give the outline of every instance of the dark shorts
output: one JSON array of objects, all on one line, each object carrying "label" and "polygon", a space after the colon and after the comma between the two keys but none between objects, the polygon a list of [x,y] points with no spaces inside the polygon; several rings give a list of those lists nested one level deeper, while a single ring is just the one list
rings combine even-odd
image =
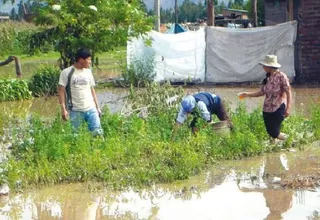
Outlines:
[{"label": "dark shorts", "polygon": [[263,116],[265,125],[267,132],[271,137],[276,138],[278,137],[280,133],[281,125],[285,117],[285,109],[286,107],[284,103],[274,112],[263,112]]},{"label": "dark shorts", "polygon": [[219,97],[220,100],[219,105],[215,113],[214,111],[214,114],[216,114],[220,121],[224,121],[229,120],[231,119],[228,117],[227,111],[224,104],[224,100],[223,102]]}]

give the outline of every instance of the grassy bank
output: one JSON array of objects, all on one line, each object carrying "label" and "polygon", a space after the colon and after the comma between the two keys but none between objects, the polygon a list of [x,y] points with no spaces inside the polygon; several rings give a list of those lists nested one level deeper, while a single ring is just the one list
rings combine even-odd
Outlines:
[{"label": "grassy bank", "polygon": [[[111,72],[115,72],[114,74],[120,74],[121,68],[120,64],[125,61],[126,53],[126,48],[121,47],[115,49],[115,50],[100,54],[97,54],[98,62],[99,65],[93,68],[93,72],[97,81],[110,77],[107,75]],[[17,55],[21,63],[22,75],[22,79],[29,79],[36,73],[40,66],[48,65],[51,66],[58,66],[59,53],[50,51],[52,52],[43,53],[31,56],[27,55]],[[13,62],[5,66],[0,66],[0,78],[4,78],[9,79],[16,77],[15,68],[14,62]],[[9,55],[15,55],[17,54],[12,54],[4,55],[0,57],[0,61],[4,61]]]},{"label": "grassy bank", "polygon": [[[294,115],[288,118],[284,123],[283,131],[289,134],[290,138],[280,146],[275,144],[270,144],[264,126],[260,108],[248,114],[244,105],[239,105],[236,111],[230,113],[235,126],[234,130],[228,135],[219,135],[213,132],[212,128],[204,123],[199,125],[201,129],[197,136],[191,134],[187,123],[179,129],[175,136],[172,136],[172,130],[179,104],[170,106],[163,103],[163,98],[174,93],[181,94],[180,88],[162,89],[156,86],[151,91],[147,89],[143,94],[136,91],[131,91],[132,99],[131,106],[135,113],[128,116],[117,114],[111,114],[106,108],[102,117],[102,125],[105,132],[104,138],[93,138],[87,131],[86,126],[76,134],[72,133],[69,123],[62,122],[59,115],[51,122],[44,122],[34,116],[23,129],[12,129],[16,132],[12,152],[7,162],[1,164],[2,172],[1,182],[8,182],[13,190],[20,190],[24,188],[71,182],[96,181],[118,188],[134,185],[143,186],[161,182],[170,182],[176,180],[185,179],[202,171],[208,166],[222,159],[238,159],[262,154],[266,152],[278,151],[282,148],[302,148],[306,143],[319,139],[320,135],[320,108],[314,108],[308,120],[299,115]],[[150,110],[148,117],[142,118],[134,110],[148,104]]]}]

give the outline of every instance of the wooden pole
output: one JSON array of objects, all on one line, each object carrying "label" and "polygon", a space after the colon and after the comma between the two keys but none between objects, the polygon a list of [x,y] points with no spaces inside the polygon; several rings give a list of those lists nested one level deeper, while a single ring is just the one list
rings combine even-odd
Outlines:
[{"label": "wooden pole", "polygon": [[154,0],[154,8],[156,20],[155,21],[155,27],[154,29],[159,32],[160,32],[160,0]]},{"label": "wooden pole", "polygon": [[214,26],[215,21],[214,20],[214,0],[207,0],[207,26]]},{"label": "wooden pole", "polygon": [[288,20],[290,21],[294,20],[294,11],[293,13],[294,9],[293,0],[288,0]]},{"label": "wooden pole", "polygon": [[258,26],[257,11],[257,0],[252,0],[252,9],[253,15],[252,13],[253,18],[252,16],[253,27],[257,27]]}]

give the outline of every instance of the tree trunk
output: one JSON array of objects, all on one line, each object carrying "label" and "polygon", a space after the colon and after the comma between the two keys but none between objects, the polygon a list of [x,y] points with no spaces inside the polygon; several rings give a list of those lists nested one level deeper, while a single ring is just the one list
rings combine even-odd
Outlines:
[{"label": "tree trunk", "polygon": [[257,0],[252,0],[252,13],[253,11],[252,17],[253,27],[257,27],[258,26],[257,13]]},{"label": "tree trunk", "polygon": [[214,18],[215,18],[214,15],[214,0],[207,0],[207,26],[214,26],[214,21],[215,23]]},{"label": "tree trunk", "polygon": [[177,0],[175,0],[175,23],[178,23],[178,7]]}]

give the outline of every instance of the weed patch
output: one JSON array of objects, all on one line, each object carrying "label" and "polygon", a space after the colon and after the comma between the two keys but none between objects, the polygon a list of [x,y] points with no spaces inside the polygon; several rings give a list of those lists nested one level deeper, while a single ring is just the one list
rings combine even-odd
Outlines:
[{"label": "weed patch", "polygon": [[[93,138],[85,126],[77,133],[73,133],[70,124],[62,121],[59,114],[51,123],[45,122],[35,116],[31,117],[28,126],[13,135],[14,139],[11,155],[6,162],[1,164],[2,176],[2,182],[8,182],[12,188],[17,190],[29,187],[74,182],[95,181],[104,183],[117,189],[130,186],[144,186],[156,183],[185,179],[200,172],[217,161],[223,159],[238,159],[262,154],[266,152],[277,151],[283,147],[287,148],[291,147],[302,148],[306,143],[319,139],[320,129],[320,108],[315,107],[309,120],[298,114],[294,115],[285,120],[283,130],[291,137],[280,147],[276,145],[271,145],[263,124],[263,119],[260,109],[247,113],[245,106],[241,105],[231,114],[235,129],[228,135],[219,135],[214,132],[212,127],[200,121],[201,131],[196,135],[192,134],[186,122],[173,137],[172,130],[179,107],[180,88],[152,86],[140,91],[132,91],[133,96],[127,102],[131,110],[124,113],[112,114],[105,108],[101,119],[103,128],[105,132],[103,138]],[[145,106],[147,110],[147,117],[141,117],[141,106]],[[177,95],[176,102],[164,102],[172,95]]]}]

